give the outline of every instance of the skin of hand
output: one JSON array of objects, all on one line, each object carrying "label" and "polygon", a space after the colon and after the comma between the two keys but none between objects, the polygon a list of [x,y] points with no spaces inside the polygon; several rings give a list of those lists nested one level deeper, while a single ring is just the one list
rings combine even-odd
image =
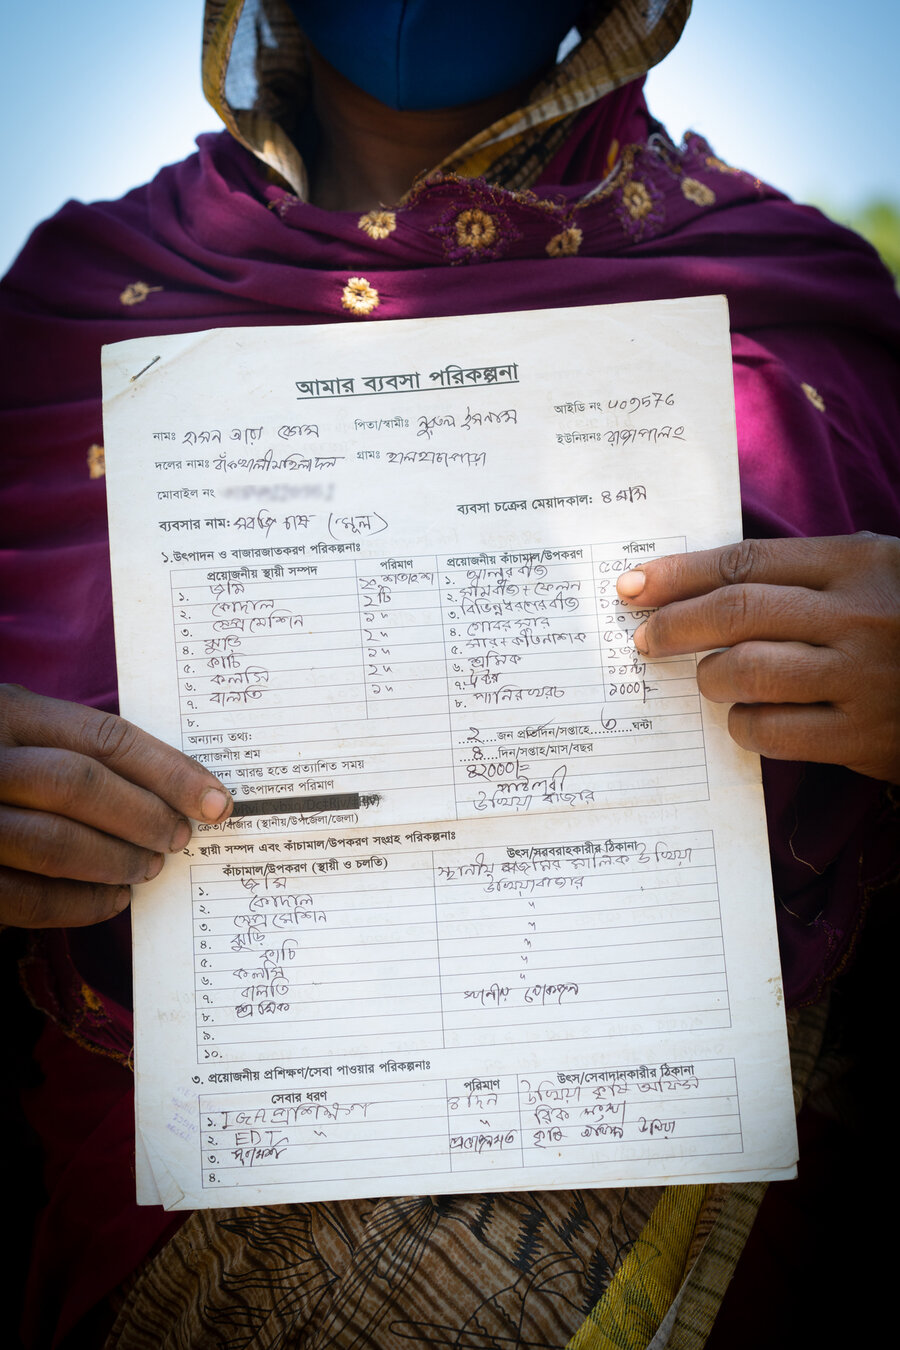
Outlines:
[{"label": "skin of hand", "polygon": [[634,631],[635,648],[650,660],[720,648],[698,662],[698,686],[707,699],[730,704],[729,732],[739,746],[769,758],[841,764],[865,776],[900,783],[900,540],[868,533],[828,538],[749,540],[728,547],[656,559],[618,577],[617,587],[620,598],[656,610]]},{"label": "skin of hand", "polygon": [[233,806],[231,795],[212,774],[188,757],[117,716],[88,707],[35,695],[19,686],[0,686],[0,923],[25,927],[84,926],[110,918],[129,904],[131,886],[157,876],[167,855],[182,850],[192,836],[189,818],[210,823],[226,820]]}]

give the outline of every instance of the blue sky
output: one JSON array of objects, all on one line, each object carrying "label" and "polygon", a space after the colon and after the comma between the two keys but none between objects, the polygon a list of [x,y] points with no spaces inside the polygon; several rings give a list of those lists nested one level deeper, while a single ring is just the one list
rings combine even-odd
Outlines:
[{"label": "blue sky", "polygon": [[[896,61],[900,46],[900,4],[895,0],[855,0],[854,5],[839,5],[833,0],[697,0],[682,42],[647,82],[651,108],[676,137],[690,126],[703,132],[723,158],[757,173],[797,198],[831,202],[840,212],[876,194],[900,200]],[[151,176],[157,167],[190,153],[196,133],[217,128],[217,120],[200,93],[199,62],[202,0],[158,0],[139,6],[120,0],[35,0],[26,6],[8,1],[4,18],[0,87],[5,126],[1,150],[5,204],[0,220],[0,272],[6,269],[32,226],[73,195],[86,200],[116,196]]]}]

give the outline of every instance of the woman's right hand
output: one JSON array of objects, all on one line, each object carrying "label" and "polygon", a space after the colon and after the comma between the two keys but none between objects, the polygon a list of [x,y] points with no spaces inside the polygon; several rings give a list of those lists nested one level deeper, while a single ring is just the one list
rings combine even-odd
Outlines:
[{"label": "woman's right hand", "polygon": [[189,818],[214,824],[229,817],[233,800],[221,783],[200,764],[117,716],[88,707],[36,695],[17,685],[0,686],[0,923],[23,927],[85,926],[110,918],[129,904],[131,886],[157,876],[167,855],[182,850],[192,836]]}]

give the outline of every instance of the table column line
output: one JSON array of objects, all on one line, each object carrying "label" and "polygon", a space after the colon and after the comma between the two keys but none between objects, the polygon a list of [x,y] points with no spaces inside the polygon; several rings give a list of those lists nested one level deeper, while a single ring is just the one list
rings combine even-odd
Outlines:
[{"label": "table column line", "polygon": [[455,819],[460,820],[456,775],[454,732],[453,717],[451,705],[451,672],[447,649],[447,639],[444,613],[443,588],[440,582],[442,571],[439,566],[440,559],[434,554],[438,584],[438,602],[441,619],[442,643],[444,653],[445,681],[447,704],[448,727],[451,761],[451,770],[453,782],[453,794]]},{"label": "table column line", "polygon": [[602,637],[597,594],[598,587],[597,583],[598,579],[595,571],[596,561],[594,557],[594,546],[591,542],[588,546],[591,560],[591,586],[594,605],[595,619],[597,625],[598,651],[600,659],[604,706],[608,696],[607,678],[605,664],[604,645]]},{"label": "table column line", "polygon": [[360,642],[359,652],[361,667],[361,674],[365,706],[365,716],[367,723],[369,719],[368,690],[368,681],[366,675],[366,666],[363,635],[362,630],[362,611],[360,603],[359,576],[358,572],[359,566],[358,560],[354,557],[354,581],[356,594],[358,622]]},{"label": "table column line", "polygon": [[515,1076],[517,1108],[518,1119],[519,1123],[520,1151],[521,1166],[525,1168],[524,1149],[524,1130],[522,1122],[521,1107],[521,1094],[519,1076],[516,1072]]},{"label": "table column line", "polygon": [[443,1080],[444,1089],[445,1112],[447,1128],[447,1157],[448,1169],[451,1174],[454,1170],[454,1162],[452,1150],[452,1131],[450,1122],[449,1105],[449,1092],[448,1081],[445,1077]]},{"label": "table column line", "polygon": [[442,970],[440,940],[440,926],[436,888],[436,871],[433,851],[430,851],[432,885],[435,920],[435,936],[437,959],[437,967],[441,1016],[442,1048],[446,1050],[446,1040],[444,1014],[444,1006],[442,982]]}]

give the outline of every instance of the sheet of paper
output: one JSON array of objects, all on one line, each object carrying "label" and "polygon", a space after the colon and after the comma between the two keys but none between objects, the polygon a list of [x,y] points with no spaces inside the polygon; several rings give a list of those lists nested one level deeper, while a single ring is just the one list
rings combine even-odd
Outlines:
[{"label": "sheet of paper", "polygon": [[233,790],[241,813],[223,827],[197,827],[192,843],[134,898],[139,1198],[176,1208],[488,1189],[574,1187],[791,1175],[796,1149],[759,764],[728,739],[724,711],[698,696],[695,657],[643,662],[630,640],[643,611],[616,598],[615,577],[644,558],[730,542],[741,534],[726,301],[712,297],[645,304],[309,328],[232,329],[119,343],[104,352],[105,429],[117,646],[123,714],[208,765]]}]

